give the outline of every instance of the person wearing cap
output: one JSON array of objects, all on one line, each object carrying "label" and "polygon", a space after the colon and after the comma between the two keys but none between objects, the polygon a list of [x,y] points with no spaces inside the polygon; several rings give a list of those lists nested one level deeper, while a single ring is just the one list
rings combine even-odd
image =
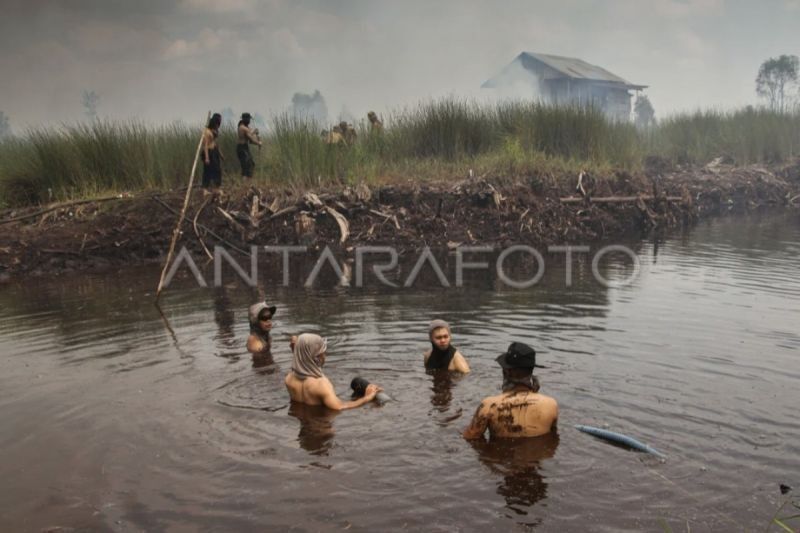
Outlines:
[{"label": "person wearing cap", "polygon": [[555,431],[558,414],[558,406],[555,399],[539,393],[540,384],[533,372],[536,365],[535,350],[526,344],[514,341],[507,350],[496,359],[503,371],[502,394],[485,398],[478,407],[469,426],[461,434],[467,439],[481,439],[488,428],[491,438],[536,437]]},{"label": "person wearing cap", "polygon": [[248,311],[248,315],[250,326],[250,334],[247,341],[247,348],[249,352],[255,355],[269,352],[271,348],[271,343],[270,332],[272,328],[272,318],[276,310],[276,306],[270,306],[264,302],[251,305]]},{"label": "person wearing cap", "polygon": [[451,330],[449,324],[443,320],[436,319],[430,322],[428,330],[431,344],[431,349],[424,353],[424,362],[426,370],[443,370],[454,371],[466,374],[470,372],[469,365],[464,357],[451,343]]},{"label": "person wearing cap", "polygon": [[262,142],[258,136],[258,129],[251,129],[250,124],[252,117],[249,113],[243,113],[237,127],[237,141],[236,152],[241,165],[243,178],[248,179],[253,177],[255,164],[249,146],[251,144],[255,144],[262,147]]},{"label": "person wearing cap", "polygon": [[360,407],[365,404],[371,402],[382,389],[376,385],[371,384],[366,387],[364,396],[355,400],[343,401],[337,396],[330,380],[323,374],[322,370],[327,354],[327,340],[315,334],[305,333],[292,338],[291,346],[293,353],[292,369],[285,378],[285,384],[292,401],[308,405],[323,405],[330,409],[338,411]]}]

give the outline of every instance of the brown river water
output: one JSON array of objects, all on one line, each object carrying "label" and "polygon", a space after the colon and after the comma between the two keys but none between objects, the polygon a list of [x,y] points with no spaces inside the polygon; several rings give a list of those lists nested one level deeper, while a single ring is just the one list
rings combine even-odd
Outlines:
[{"label": "brown river water", "polygon": [[[248,332],[246,309],[255,292],[232,279],[226,289],[198,288],[186,275],[169,287],[162,300],[173,336],[152,303],[157,268],[137,269],[102,275],[71,275],[0,286],[0,530],[12,532],[61,527],[63,531],[587,531],[765,531],[784,499],[800,492],[800,216],[790,213],[707,221],[687,234],[636,244],[642,271],[631,285],[605,289],[579,263],[572,287],[565,287],[563,262],[550,265],[540,283],[523,291],[505,287],[487,272],[472,272],[465,287],[441,288],[423,276],[410,290],[371,285],[364,288],[281,286],[279,274],[263,287],[276,306],[273,359],[255,364],[243,348]],[[537,347],[542,391],[557,398],[561,411],[558,436],[514,442],[468,443],[459,436],[481,398],[498,392],[502,377],[494,359],[514,339]],[[289,405],[282,378],[291,366],[286,334],[314,330],[330,338],[326,372],[343,398],[357,373],[381,384],[394,401],[338,414]],[[424,372],[421,353],[427,348],[426,323],[437,316],[452,323],[454,340],[474,369],[467,377],[430,376]],[[577,431],[574,424],[588,424],[626,433],[664,452],[666,460],[614,446]],[[603,267],[609,278],[627,273],[629,262],[613,257]],[[795,488],[785,497],[778,491],[781,482]]]}]

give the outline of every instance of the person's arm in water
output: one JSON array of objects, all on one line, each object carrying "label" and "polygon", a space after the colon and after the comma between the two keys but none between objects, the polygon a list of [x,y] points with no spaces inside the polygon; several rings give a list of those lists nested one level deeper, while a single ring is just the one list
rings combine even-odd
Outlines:
[{"label": "person's arm in water", "polygon": [[365,395],[357,400],[347,401],[343,401],[336,395],[331,382],[326,378],[318,380],[317,390],[313,391],[320,399],[321,403],[330,409],[338,411],[356,408],[371,402],[382,389],[376,385],[371,384],[367,387]]},{"label": "person's arm in water", "polygon": [[466,360],[462,354],[457,351],[454,355],[453,359],[450,366],[451,370],[466,374],[470,372],[470,368]]},{"label": "person's arm in water", "polygon": [[432,352],[432,350],[428,350],[423,353],[424,361],[424,363],[427,364],[427,362]]},{"label": "person's arm in water", "polygon": [[479,406],[476,411],[469,426],[463,430],[462,435],[465,439],[471,440],[476,439],[482,439],[488,427],[490,419],[489,410],[486,406],[486,401],[484,400]]}]

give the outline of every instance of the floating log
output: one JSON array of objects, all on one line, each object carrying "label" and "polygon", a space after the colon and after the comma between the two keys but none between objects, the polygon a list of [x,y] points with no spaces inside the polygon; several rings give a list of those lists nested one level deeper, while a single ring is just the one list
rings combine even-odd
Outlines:
[{"label": "floating log", "polygon": [[576,425],[575,428],[583,432],[599,438],[626,446],[635,450],[651,454],[664,459],[665,455],[653,448],[631,437],[615,432],[591,426],[581,425]]},{"label": "floating log", "polygon": [[[566,204],[593,203],[634,203],[641,199],[646,201],[655,199],[655,197],[651,195],[642,195],[640,196],[623,196],[601,197],[593,197],[588,199],[581,197],[573,197],[561,198],[559,202]],[[669,196],[664,197],[667,201],[678,202],[682,201],[682,197],[678,196]]]}]

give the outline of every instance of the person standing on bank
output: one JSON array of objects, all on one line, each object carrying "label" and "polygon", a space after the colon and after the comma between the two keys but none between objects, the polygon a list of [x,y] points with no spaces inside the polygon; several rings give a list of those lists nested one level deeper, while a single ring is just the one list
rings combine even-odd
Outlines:
[{"label": "person standing on bank", "polygon": [[223,117],[218,113],[214,113],[210,119],[204,132],[202,149],[204,166],[202,181],[202,186],[206,191],[215,192],[221,187],[222,174],[221,161],[225,159],[221,152],[218,141],[219,131]]},{"label": "person standing on bank", "polygon": [[255,165],[249,146],[251,143],[262,147],[262,142],[258,136],[259,133],[257,128],[250,128],[251,117],[250,113],[243,113],[237,127],[237,156],[240,162],[242,171],[242,177],[245,179],[252,179]]},{"label": "person standing on bank", "polygon": [[556,400],[539,392],[540,384],[533,372],[536,362],[536,351],[525,343],[515,342],[509,346],[508,350],[496,359],[503,372],[502,394],[485,398],[478,407],[469,426],[461,433],[465,439],[482,439],[487,428],[491,438],[537,437],[555,431],[559,412]]}]

